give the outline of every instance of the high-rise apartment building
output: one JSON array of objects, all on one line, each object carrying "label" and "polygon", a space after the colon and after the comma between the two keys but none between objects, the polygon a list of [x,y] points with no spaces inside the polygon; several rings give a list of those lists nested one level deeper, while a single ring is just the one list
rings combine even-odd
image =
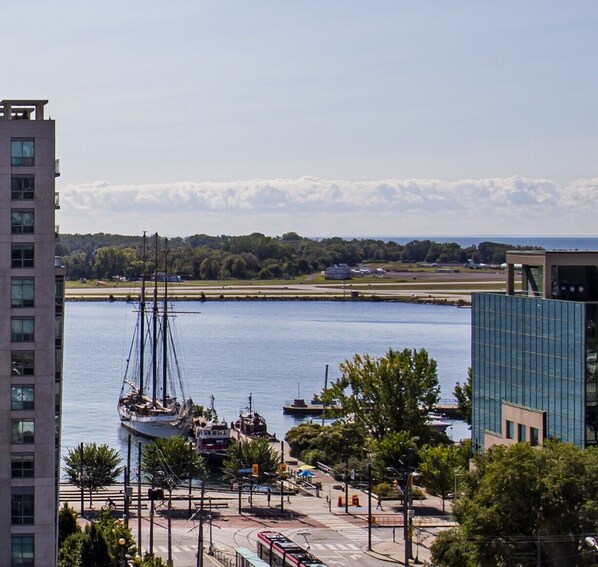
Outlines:
[{"label": "high-rise apartment building", "polygon": [[[540,446],[546,438],[555,438],[584,448],[598,443],[598,252],[564,251],[518,251],[507,253],[506,294],[476,293],[472,299],[472,437],[474,450],[484,450],[495,444],[511,444],[521,441]],[[521,273],[521,290],[516,292],[515,273]]]},{"label": "high-rise apartment building", "polygon": [[55,123],[44,116],[46,100],[1,100],[0,105],[0,453],[0,566],[54,567],[56,562],[58,484],[60,467],[60,424],[64,282],[64,270],[54,256],[58,231],[55,223],[55,210],[59,207],[54,179],[59,175],[55,153]]}]

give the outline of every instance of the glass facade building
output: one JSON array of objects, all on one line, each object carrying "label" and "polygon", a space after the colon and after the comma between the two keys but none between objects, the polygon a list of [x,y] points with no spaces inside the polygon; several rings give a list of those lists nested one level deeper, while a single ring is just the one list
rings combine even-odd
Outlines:
[{"label": "glass facade building", "polygon": [[[511,294],[475,293],[472,299],[472,439],[475,450],[483,450],[495,443],[526,441],[539,445],[547,438],[555,438],[583,447],[597,444],[598,415],[597,409],[598,363],[598,302],[563,299],[558,294],[559,267],[552,266],[550,272],[555,281],[548,285],[535,287],[531,292],[526,286],[526,270],[523,266],[523,289],[520,295]],[[567,283],[567,293],[570,298],[572,286]],[[571,268],[566,268],[561,273],[571,275]],[[548,298],[542,288],[552,290]]]}]

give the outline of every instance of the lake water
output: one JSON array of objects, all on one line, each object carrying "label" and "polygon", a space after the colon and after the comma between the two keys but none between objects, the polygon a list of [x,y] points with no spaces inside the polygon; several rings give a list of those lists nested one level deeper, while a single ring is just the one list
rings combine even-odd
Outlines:
[{"label": "lake water", "polygon": [[[443,398],[451,398],[455,383],[465,381],[470,361],[470,310],[457,307],[380,302],[267,301],[251,302],[233,301],[215,302],[179,302],[172,307],[180,313],[174,322],[180,339],[179,355],[190,394],[195,403],[208,405],[210,395],[214,395],[219,416],[229,422],[236,419],[251,392],[255,408],[266,418],[269,430],[281,438],[299,421],[282,413],[283,402],[299,396],[307,399],[324,388],[325,365],[329,364],[329,382],[339,376],[338,364],[357,353],[381,356],[389,349],[425,348],[438,363],[438,372]],[[136,318],[135,305],[122,302],[67,302],[66,307],[62,448],[63,453],[83,442],[105,443],[125,453],[127,433],[120,425],[116,407]],[[459,423],[456,438],[465,437],[468,431]]]}]

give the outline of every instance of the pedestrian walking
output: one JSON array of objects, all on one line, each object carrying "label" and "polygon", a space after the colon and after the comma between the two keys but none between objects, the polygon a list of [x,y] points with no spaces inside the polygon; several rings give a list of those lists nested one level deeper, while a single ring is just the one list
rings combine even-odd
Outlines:
[{"label": "pedestrian walking", "polygon": [[382,500],[381,496],[378,496],[377,499],[377,503],[376,510],[380,509],[378,510],[384,511],[382,505]]}]

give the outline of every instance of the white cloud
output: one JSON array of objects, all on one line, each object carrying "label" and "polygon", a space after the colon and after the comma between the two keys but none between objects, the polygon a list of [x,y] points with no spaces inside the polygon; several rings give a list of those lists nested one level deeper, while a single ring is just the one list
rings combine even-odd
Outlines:
[{"label": "white cloud", "polygon": [[281,179],[223,182],[184,182],[144,185],[114,185],[106,181],[61,188],[61,208],[59,220],[63,232],[105,232],[138,233],[142,230],[158,230],[165,234],[183,236],[199,232],[214,234],[239,234],[254,231],[277,235],[292,230],[304,235],[375,236],[411,235],[522,234],[570,235],[595,234],[593,220],[598,212],[598,179],[580,179],[564,187],[550,180],[521,177],[473,179],[450,181],[435,179],[388,179],[356,182],[324,179],[306,176],[296,179]]}]

